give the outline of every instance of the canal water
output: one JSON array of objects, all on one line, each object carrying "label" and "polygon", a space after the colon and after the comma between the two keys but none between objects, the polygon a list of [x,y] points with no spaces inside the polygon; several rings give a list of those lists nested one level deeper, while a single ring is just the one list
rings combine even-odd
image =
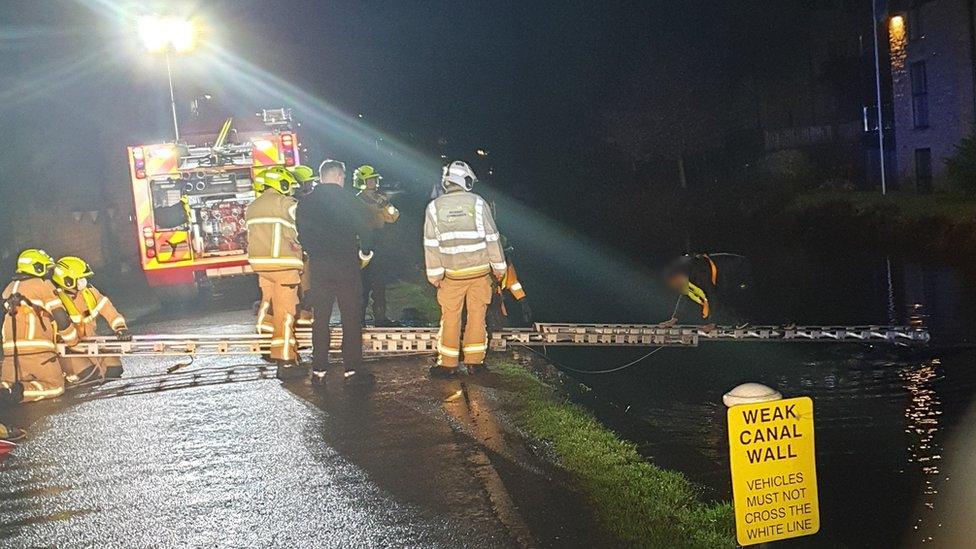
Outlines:
[{"label": "canal water", "polygon": [[[664,349],[622,372],[603,375],[569,374],[587,388],[579,398],[605,421],[639,446],[642,453],[659,465],[680,471],[702,486],[703,498],[731,500],[723,393],[742,382],[760,382],[776,388],[787,397],[806,395],[814,399],[822,532],[816,536],[783,545],[855,547],[974,546],[968,527],[976,516],[970,482],[976,463],[969,431],[976,420],[973,397],[976,392],[976,349],[969,346],[974,342],[976,283],[949,268],[862,254],[805,255],[781,250],[751,257],[755,279],[753,309],[746,314],[753,323],[842,324],[913,323],[929,328],[934,342],[924,352],[852,345],[745,343],[707,343],[696,349]],[[572,285],[546,279],[546,284],[531,284],[539,272],[523,274],[524,283],[545,303],[568,295],[573,305],[542,313],[546,317],[577,320],[653,322],[669,318],[675,299],[654,292],[649,274],[634,275],[633,284],[616,284],[598,291],[590,273],[578,272]],[[550,357],[564,367],[592,371],[627,364],[647,351],[549,350]]]}]

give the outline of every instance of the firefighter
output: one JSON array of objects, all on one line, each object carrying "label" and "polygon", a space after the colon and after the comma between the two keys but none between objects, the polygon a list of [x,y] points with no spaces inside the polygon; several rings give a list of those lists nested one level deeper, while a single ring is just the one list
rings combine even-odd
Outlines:
[{"label": "firefighter", "polygon": [[299,203],[298,224],[300,233],[309,256],[311,280],[310,303],[319,318],[313,325],[313,344],[312,383],[318,385],[325,383],[330,362],[329,355],[331,340],[330,318],[334,303],[338,303],[342,328],[342,356],[346,379],[354,383],[372,382],[371,372],[364,371],[362,336],[362,284],[361,269],[367,266],[373,255],[371,247],[368,213],[360,201],[345,189],[345,165],[336,160],[325,160],[319,168],[320,184]]},{"label": "firefighter", "polygon": [[[90,267],[83,259],[71,255],[59,259],[53,270],[52,277],[61,305],[77,330],[79,339],[96,335],[99,316],[103,318],[120,341],[131,341],[132,337],[125,320],[108,297],[103,294],[89,282],[89,278],[94,274]],[[61,366],[68,383],[80,383],[101,379],[118,379],[124,371],[119,357],[69,357],[61,359]]]},{"label": "firefighter", "polygon": [[10,403],[27,402],[57,397],[64,393],[64,379],[56,348],[58,339],[68,345],[75,345],[78,341],[78,333],[62,306],[55,287],[48,278],[55,264],[49,255],[39,249],[26,249],[19,256],[15,275],[2,293],[4,319],[2,327],[4,357],[0,369],[0,400]]},{"label": "firefighter", "polygon": [[[310,327],[314,321],[313,312],[309,303],[311,279],[307,253],[302,252],[304,265],[299,286],[299,301],[295,324],[299,327]],[[314,170],[309,166],[299,165],[290,169],[298,182],[299,186],[295,196],[297,200],[301,200],[312,192],[317,184],[319,179]]]},{"label": "firefighter", "polygon": [[258,276],[262,297],[259,307],[256,326],[258,333],[272,333],[269,358],[278,365],[276,376],[280,379],[290,379],[302,375],[294,329],[300,279],[304,264],[301,245],[298,240],[296,221],[297,202],[293,195],[299,183],[293,173],[282,167],[270,167],[256,175],[255,180],[265,191],[246,208],[245,219],[247,230],[249,264]]},{"label": "firefighter", "polygon": [[391,231],[385,226],[397,222],[400,214],[397,208],[390,203],[389,197],[377,188],[382,177],[371,165],[363,165],[355,170],[353,176],[353,186],[359,191],[357,196],[363,203],[369,213],[369,228],[372,232],[371,239],[375,251],[379,252],[377,261],[373,261],[362,271],[363,285],[363,306],[364,314],[363,323],[365,327],[365,313],[370,303],[371,295],[374,321],[376,326],[392,326],[392,321],[387,317],[386,300],[386,287],[390,273],[389,259],[391,255],[392,237]]},{"label": "firefighter", "polygon": [[[681,297],[686,297],[695,303],[700,307],[701,318],[711,321],[707,326],[712,326],[716,319],[726,322],[741,322],[740,311],[746,307],[752,285],[751,268],[747,258],[736,254],[722,253],[702,254],[687,254],[675,260],[664,269],[663,276],[665,285]],[[676,316],[663,324],[672,325],[678,321]]]},{"label": "firefighter", "polygon": [[[443,376],[456,374],[461,358],[470,369],[483,364],[488,346],[486,326],[486,311],[491,301],[492,291],[491,274],[500,280],[507,271],[507,265],[497,229],[490,208],[483,198],[471,192],[477,179],[469,165],[462,161],[454,161],[443,168],[441,184],[446,193],[427,205],[424,229],[424,244],[427,279],[437,288],[437,298],[442,310],[440,325],[437,363],[431,370],[432,375]],[[467,310],[465,333],[462,347],[461,330],[462,310]]]}]

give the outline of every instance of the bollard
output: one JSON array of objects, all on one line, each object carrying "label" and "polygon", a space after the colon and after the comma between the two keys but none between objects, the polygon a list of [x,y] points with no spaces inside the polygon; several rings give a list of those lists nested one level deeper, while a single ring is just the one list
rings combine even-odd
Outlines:
[{"label": "bollard", "polygon": [[722,400],[725,405],[730,408],[737,405],[758,403],[778,400],[782,399],[781,393],[765,385],[757,383],[745,383],[737,386],[722,396]]}]

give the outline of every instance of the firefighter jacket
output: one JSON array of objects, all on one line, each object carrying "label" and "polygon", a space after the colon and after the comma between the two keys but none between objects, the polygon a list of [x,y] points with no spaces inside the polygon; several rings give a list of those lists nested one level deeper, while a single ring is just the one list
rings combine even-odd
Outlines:
[{"label": "firefighter jacket", "polygon": [[429,281],[436,284],[444,277],[452,279],[468,279],[483,276],[493,272],[498,279],[505,274],[507,267],[499,235],[489,207],[483,198],[476,194],[458,189],[452,190],[432,201],[427,207],[424,228],[424,243],[426,270]]},{"label": "firefighter jacket", "polygon": [[272,191],[264,193],[247,206],[245,218],[247,229],[249,263],[255,272],[267,271],[296,270],[303,269],[302,250],[298,240],[296,221],[297,202],[294,198]]},{"label": "firefighter jacket", "polygon": [[526,294],[518,278],[514,264],[509,263],[506,272],[499,282],[500,289],[510,291],[513,296],[516,300],[521,300],[525,298]]},{"label": "firefighter jacket", "polygon": [[58,338],[69,346],[77,344],[79,336],[78,331],[68,318],[56,293],[55,285],[47,280],[33,277],[25,278],[17,277],[2,291],[2,299],[7,300],[14,294],[20,294],[24,299],[16,303],[10,303],[10,308],[4,317],[2,329],[4,355],[11,356],[15,351],[19,354],[30,354],[44,352],[55,352]]},{"label": "firefighter jacket", "polygon": [[390,224],[395,223],[398,219],[400,214],[397,208],[391,204],[389,198],[383,193],[376,189],[371,189],[367,188],[359,192],[357,196],[365,205],[370,214],[369,224],[371,229],[379,229],[383,228],[385,224]]},{"label": "firefighter jacket", "polygon": [[78,330],[79,338],[96,335],[97,321],[100,316],[104,318],[114,332],[127,329],[126,320],[118,311],[107,296],[105,296],[96,288],[89,286],[72,295],[65,291],[59,289],[57,294],[65,311]]}]

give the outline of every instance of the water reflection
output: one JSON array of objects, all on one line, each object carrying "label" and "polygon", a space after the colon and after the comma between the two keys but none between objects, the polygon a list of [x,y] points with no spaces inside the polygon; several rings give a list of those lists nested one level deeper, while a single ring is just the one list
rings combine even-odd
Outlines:
[{"label": "water reflection", "polygon": [[[941,461],[943,449],[941,440],[940,419],[942,412],[942,401],[933,385],[940,377],[941,359],[932,359],[921,364],[918,368],[901,370],[901,377],[905,383],[904,387],[910,397],[905,411],[906,427],[905,431],[908,435],[909,462],[918,467],[917,472],[921,475],[920,494],[917,499],[921,511],[936,509]],[[931,541],[933,537],[925,534],[934,526],[925,522],[925,516],[914,517],[916,523],[913,528],[924,532],[921,541]]]}]

